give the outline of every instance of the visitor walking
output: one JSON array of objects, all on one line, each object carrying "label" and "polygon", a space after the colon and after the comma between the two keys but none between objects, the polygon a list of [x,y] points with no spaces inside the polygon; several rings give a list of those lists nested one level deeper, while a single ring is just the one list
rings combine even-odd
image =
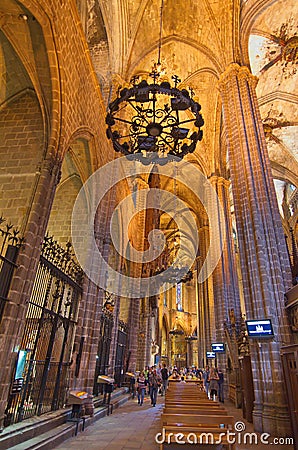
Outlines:
[{"label": "visitor walking", "polygon": [[219,377],[214,367],[211,367],[209,375],[209,385],[210,395],[210,399],[215,401],[218,393],[218,383]]},{"label": "visitor walking", "polygon": [[209,393],[209,381],[210,383],[209,376],[209,366],[206,366],[205,370],[203,372],[203,382],[206,393],[208,398],[210,398]]},{"label": "visitor walking", "polygon": [[224,375],[221,369],[219,367],[217,371],[219,379],[218,380],[218,398],[219,402],[225,403],[224,402]]},{"label": "visitor walking", "polygon": [[162,386],[162,390],[161,395],[164,395],[166,392],[168,386],[168,382],[169,374],[168,370],[165,363],[164,365],[163,363],[163,368],[161,370]]},{"label": "visitor walking", "polygon": [[152,373],[149,377],[150,395],[151,399],[151,403],[154,408],[156,405],[157,400],[157,396],[158,390],[162,383],[162,380],[160,376],[159,377],[155,368]]},{"label": "visitor walking", "polygon": [[143,372],[142,371],[137,379],[137,387],[138,403],[139,405],[143,405],[144,398],[146,389],[146,379]]}]

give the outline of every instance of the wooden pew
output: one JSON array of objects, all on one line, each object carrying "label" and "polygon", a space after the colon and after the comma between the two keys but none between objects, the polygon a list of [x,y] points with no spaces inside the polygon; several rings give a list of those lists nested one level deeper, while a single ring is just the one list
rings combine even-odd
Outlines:
[{"label": "wooden pew", "polygon": [[[219,402],[215,402],[208,399],[206,393],[201,391],[200,387],[194,384],[191,386],[184,383],[173,383],[167,391],[165,398],[165,406],[161,418],[163,426],[163,432],[165,436],[165,443],[161,444],[161,449],[171,447],[178,448],[182,447],[175,440],[175,436],[180,433],[187,434],[194,433],[197,438],[197,442],[200,443],[200,439],[203,439],[204,448],[213,442],[219,442],[230,450],[236,448],[227,441],[227,431],[232,429],[234,422],[234,418],[228,415],[227,411]],[[194,448],[194,445],[189,447],[183,444],[183,448]],[[207,437],[205,433],[211,433]],[[209,437],[210,442],[205,441]]]},{"label": "wooden pew", "polygon": [[185,406],[194,406],[194,407],[198,405],[206,406],[211,408],[214,407],[214,408],[220,406],[220,402],[214,402],[209,400],[203,401],[198,401],[197,399],[193,400],[186,399],[183,399],[179,400],[171,400],[165,401],[165,406],[170,406],[172,407],[177,406],[177,408],[179,408]]},{"label": "wooden pew", "polygon": [[211,417],[199,414],[191,414],[193,415],[185,414],[181,414],[178,412],[174,414],[162,414],[161,418],[164,425],[175,424],[181,424],[178,426],[189,426],[193,425],[197,426],[202,425],[208,425],[208,427],[213,426],[217,428],[221,428],[222,423],[226,426],[234,424],[234,416],[228,416],[227,414],[223,415],[218,414],[217,416],[215,412]]},{"label": "wooden pew", "polygon": [[180,383],[176,382],[177,383],[169,383],[168,388],[169,389],[193,389],[195,388],[200,389],[201,385],[201,383],[195,382],[191,382],[187,383],[181,382]]},{"label": "wooden pew", "polygon": [[166,396],[165,398],[165,402],[173,402],[177,401],[178,403],[181,402],[195,402],[199,403],[202,402],[219,403],[216,401],[212,402],[214,401],[208,399],[205,395],[205,397],[192,396],[185,395],[181,396]]},{"label": "wooden pew", "polygon": [[199,391],[200,392],[191,393],[187,392],[169,393],[167,391],[166,396],[168,398],[195,398],[204,399],[208,399],[206,393],[202,393]]},{"label": "wooden pew", "polygon": [[206,414],[209,415],[213,414],[214,415],[227,415],[227,413],[226,409],[218,407],[219,408],[210,408],[208,406],[204,407],[200,407],[192,408],[182,407],[178,409],[174,407],[165,407],[163,410],[163,414],[177,414],[177,413],[185,415],[186,414],[195,415],[197,414],[202,415]]},{"label": "wooden pew", "polygon": [[207,396],[206,392],[201,390],[197,388],[193,388],[195,389],[172,389],[174,390],[169,389],[166,391],[166,395],[172,395],[170,396],[181,395],[194,395],[202,397]]},{"label": "wooden pew", "polygon": [[[162,419],[164,440],[160,445],[161,450],[169,448],[173,445],[177,444],[177,436],[180,436],[180,446],[182,438],[188,444],[188,436],[192,437],[192,443],[195,435],[197,439],[197,444],[210,445],[220,444],[230,450],[235,450],[235,445],[229,443],[227,439],[227,431],[232,429],[234,422],[234,418],[231,416],[221,414],[201,415],[196,413],[194,414],[162,414],[161,419]],[[182,447],[187,448],[184,443]],[[190,448],[194,448],[193,444]]]}]

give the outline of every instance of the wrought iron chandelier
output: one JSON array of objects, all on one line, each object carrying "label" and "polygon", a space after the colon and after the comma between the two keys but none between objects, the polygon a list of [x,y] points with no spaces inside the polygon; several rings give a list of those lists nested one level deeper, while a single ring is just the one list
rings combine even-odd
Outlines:
[{"label": "wrought iron chandelier", "polygon": [[185,337],[185,340],[188,342],[194,341],[198,339],[197,336],[192,335],[190,336]]},{"label": "wrought iron chandelier", "polygon": [[162,1],[160,19],[160,33],[158,59],[150,74],[153,80],[150,84],[145,80],[140,81],[136,75],[131,81],[132,87],[122,89],[117,97],[109,106],[109,110],[106,117],[107,131],[107,137],[112,141],[114,149],[132,159],[136,159],[146,165],[153,164],[165,164],[174,157],[183,158],[186,154],[194,152],[198,141],[202,140],[203,134],[201,127],[205,124],[200,111],[202,106],[193,99],[194,91],[185,89],[178,89],[178,85],[181,81],[176,74],[172,76],[174,87],[167,81],[157,82],[161,74],[161,58],[162,22],[163,0]]},{"label": "wrought iron chandelier", "polygon": [[176,252],[178,251],[179,245],[175,236],[173,240],[167,242],[165,251],[160,256],[157,260],[157,265],[154,271],[154,275],[159,275],[160,282],[163,284],[164,283],[176,284],[180,282],[184,283],[193,279],[193,271],[187,266],[179,264],[179,260],[175,261],[176,259]]},{"label": "wrought iron chandelier", "polygon": [[185,338],[186,341],[189,342],[198,340],[198,338],[196,334],[189,334],[191,335],[187,335]]},{"label": "wrought iron chandelier", "polygon": [[[185,282],[192,278],[192,272],[186,266],[181,268],[177,267],[170,266],[168,269],[161,269],[156,270],[154,274],[156,275],[158,274],[162,274],[160,278],[161,282],[164,283],[170,283],[170,284],[174,283],[176,284],[180,282]],[[191,275],[191,278],[187,278]]]},{"label": "wrought iron chandelier", "polygon": [[169,332],[169,335],[178,336],[180,335],[181,336],[185,334],[182,328],[180,326],[179,328],[178,321],[178,317],[176,317],[175,322],[173,329],[172,328]]}]

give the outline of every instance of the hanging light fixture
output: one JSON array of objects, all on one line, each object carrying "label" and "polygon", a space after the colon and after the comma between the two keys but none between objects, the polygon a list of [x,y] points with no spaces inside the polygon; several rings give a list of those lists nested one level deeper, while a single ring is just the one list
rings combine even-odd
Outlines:
[{"label": "hanging light fixture", "polygon": [[190,334],[185,337],[185,340],[188,342],[194,341],[198,339],[198,338],[195,332],[190,332]]},{"label": "hanging light fixture", "polygon": [[189,342],[194,341],[198,339],[197,336],[193,335],[192,335],[185,337],[185,340]]},{"label": "hanging light fixture", "polygon": [[132,87],[122,89],[117,97],[109,106],[109,110],[106,117],[107,131],[107,137],[112,141],[115,151],[124,154],[130,159],[136,159],[146,165],[153,164],[165,164],[176,157],[183,158],[186,154],[194,152],[198,141],[202,140],[203,134],[201,127],[205,124],[200,111],[202,106],[193,99],[193,90],[183,89],[179,90],[177,86],[181,81],[176,74],[172,76],[173,86],[167,81],[157,82],[164,70],[161,63],[162,23],[163,0],[161,4],[158,61],[154,65],[150,75],[153,80],[150,84],[145,80],[140,81],[136,75],[131,80]]},{"label": "hanging light fixture", "polygon": [[[166,240],[165,248],[156,261],[156,266],[153,272],[154,275],[159,275],[159,279],[161,284],[167,283],[172,284],[176,284],[180,282],[184,283],[191,280],[193,277],[193,272],[188,266],[183,263],[183,258],[179,257],[179,253],[181,240],[181,232],[175,225],[175,228],[171,230],[170,236]],[[177,166],[175,163],[175,171],[173,179],[174,208],[173,215],[173,221],[178,220],[178,216],[182,213],[178,210],[177,199],[179,196],[177,182]]]},{"label": "hanging light fixture", "polygon": [[186,266],[179,267],[172,264],[171,260],[164,262],[164,264],[160,266],[158,265],[154,272],[154,275],[159,275],[160,283],[165,283],[176,284],[180,282],[184,283],[191,280],[193,277],[193,271]]}]

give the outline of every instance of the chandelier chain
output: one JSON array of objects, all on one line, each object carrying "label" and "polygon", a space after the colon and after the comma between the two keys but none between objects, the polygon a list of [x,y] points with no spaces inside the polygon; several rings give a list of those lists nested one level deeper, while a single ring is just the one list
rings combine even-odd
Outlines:
[{"label": "chandelier chain", "polygon": [[161,55],[162,37],[162,32],[163,14],[164,0],[161,0],[160,15],[160,22],[159,39],[158,56],[158,65],[162,64],[161,63]]}]

